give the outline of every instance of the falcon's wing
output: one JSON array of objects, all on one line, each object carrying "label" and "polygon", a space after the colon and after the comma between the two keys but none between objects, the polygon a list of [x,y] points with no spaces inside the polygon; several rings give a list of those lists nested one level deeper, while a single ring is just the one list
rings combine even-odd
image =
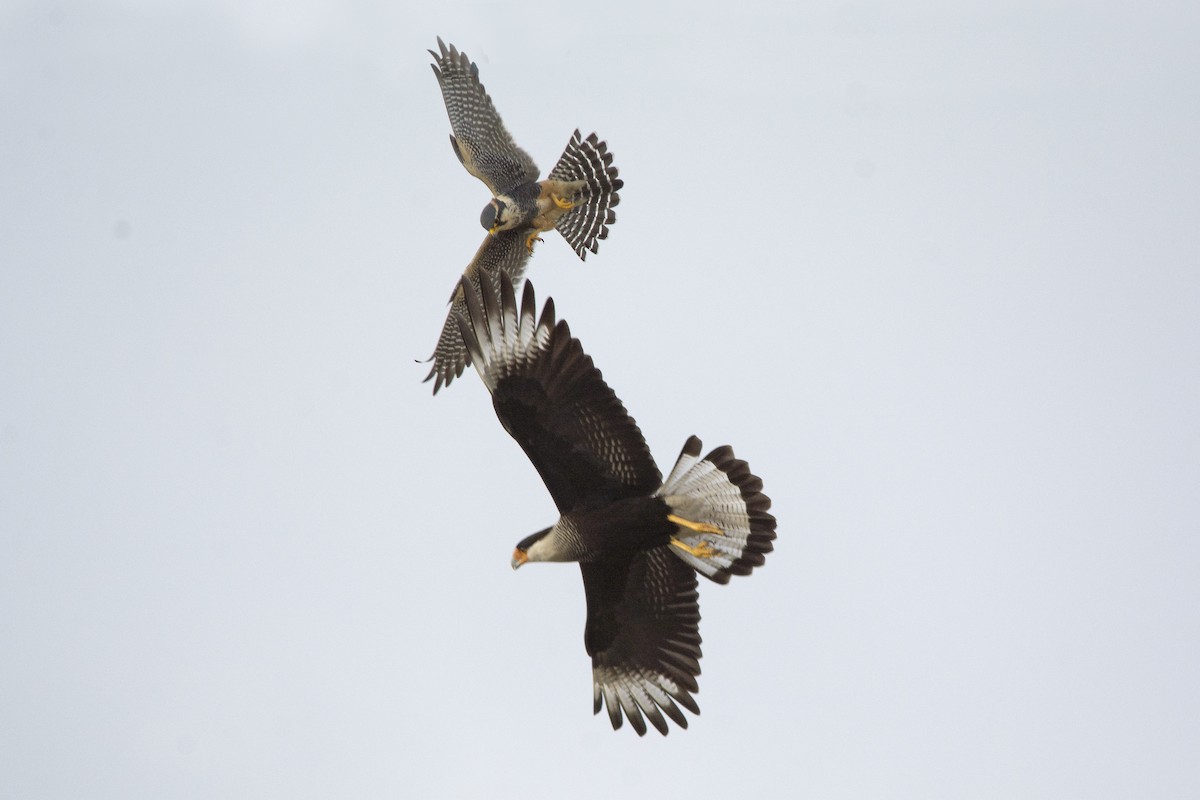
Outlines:
[{"label": "falcon's wing", "polygon": [[482,272],[478,289],[464,278],[462,282],[468,314],[458,318],[463,337],[479,375],[492,393],[494,406],[501,423],[526,452],[563,514],[588,499],[610,499],[649,494],[661,486],[661,477],[640,431],[564,321],[555,322],[553,300],[548,300],[539,320],[533,290],[527,281],[519,308],[511,282],[504,274],[497,280]]},{"label": "falcon's wing", "polygon": [[685,729],[689,723],[675,703],[698,715],[699,709],[691,693],[697,692],[701,638],[698,629],[700,617],[696,573],[665,545],[610,561],[580,562],[587,603],[585,645],[592,658],[595,714],[606,704],[614,730],[622,726],[622,713],[641,736],[647,731],[643,713],[660,733],[667,735],[668,729],[663,713]]},{"label": "falcon's wing", "polygon": [[502,194],[518,185],[537,180],[539,171],[531,157],[515,144],[478,77],[478,68],[464,53],[460,53],[453,45],[448,46],[438,37],[440,53],[429,51],[436,61],[432,68],[439,82],[452,129],[451,144],[459,160],[470,173],[485,183],[494,195]]},{"label": "falcon's wing", "polygon": [[[515,285],[520,282],[531,253],[525,245],[525,234],[517,229],[486,235],[482,244],[464,272],[463,278],[478,290],[480,273],[507,275]],[[468,313],[461,284],[456,286],[451,298],[451,306],[434,352],[430,359],[434,363],[424,381],[435,379],[433,392],[435,395],[443,385],[449,385],[472,361],[459,329],[456,316]]]}]

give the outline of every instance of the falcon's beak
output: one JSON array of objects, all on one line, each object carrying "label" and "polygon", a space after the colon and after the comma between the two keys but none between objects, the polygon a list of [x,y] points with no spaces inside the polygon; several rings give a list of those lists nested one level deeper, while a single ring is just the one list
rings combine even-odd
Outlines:
[{"label": "falcon's beak", "polygon": [[512,569],[516,570],[529,560],[526,552],[519,548],[515,548],[511,562]]}]

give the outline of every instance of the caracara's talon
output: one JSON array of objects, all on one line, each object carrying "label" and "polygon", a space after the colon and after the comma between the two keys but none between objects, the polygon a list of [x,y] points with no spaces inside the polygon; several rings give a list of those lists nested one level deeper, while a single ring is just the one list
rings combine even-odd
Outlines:
[{"label": "caracara's talon", "polygon": [[554,194],[551,194],[550,196],[555,205],[560,209],[567,210],[574,208],[575,204],[570,199],[564,198]]},{"label": "caracara's talon", "polygon": [[710,558],[717,555],[718,551],[706,542],[701,541],[694,545],[689,545],[681,540],[671,537],[670,544],[679,548],[695,557],[703,559]]},{"label": "caracara's talon", "polygon": [[668,514],[668,520],[673,523],[682,527],[701,533],[706,533],[718,535],[724,535],[724,532],[719,528],[708,523],[692,521],[673,514]]}]

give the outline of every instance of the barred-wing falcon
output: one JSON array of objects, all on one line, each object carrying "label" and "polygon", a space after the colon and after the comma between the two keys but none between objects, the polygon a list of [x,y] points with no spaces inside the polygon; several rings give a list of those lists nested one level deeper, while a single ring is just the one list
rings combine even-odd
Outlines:
[{"label": "barred-wing falcon", "polygon": [[592,660],[594,712],[606,707],[614,730],[626,719],[641,736],[649,724],[665,736],[668,718],[684,729],[689,723],[682,709],[699,714],[695,698],[701,646],[696,572],[719,584],[762,565],[775,537],[775,520],[761,482],[727,445],[701,458],[702,441],[690,436],[665,483],[638,427],[564,321],[556,321],[553,301],[548,299],[539,317],[533,287],[526,281],[519,304],[511,281],[504,273],[479,272],[478,281],[461,280],[465,312],[455,316],[470,356],[492,397],[497,417],[536,467],[560,512],[558,522],[521,540],[513,553],[512,567],[539,561],[579,562],[587,605],[585,647]]},{"label": "barred-wing falcon", "polygon": [[[478,67],[463,53],[439,39],[432,67],[440,85],[453,133],[449,136],[453,151],[468,172],[481,180],[494,195],[480,217],[488,235],[463,275],[473,281],[479,272],[505,273],[518,286],[538,234],[556,227],[581,259],[598,250],[598,241],[608,237],[608,226],[616,222],[615,210],[623,184],[606,145],[593,133],[584,139],[576,129],[558,162],[544,181],[538,182],[539,170],[530,156],[513,141],[478,77]],[[453,317],[463,310],[460,290],[456,287],[451,299],[452,306],[430,360],[434,363],[424,381],[434,380],[433,394],[456,378],[471,362]]]},{"label": "barred-wing falcon", "polygon": [[481,214],[481,224],[492,233],[516,229],[524,232],[526,245],[530,252],[540,233],[557,228],[581,259],[598,250],[598,241],[608,236],[608,226],[616,221],[614,208],[619,202],[618,190],[623,186],[606,145],[593,134],[583,139],[576,129],[560,159],[545,181],[537,181],[539,170],[530,156],[513,141],[478,77],[478,68],[465,54],[438,38],[439,52],[429,51],[436,61],[432,66],[440,85],[452,130],[450,141],[455,154],[468,172],[481,180],[494,195]]}]

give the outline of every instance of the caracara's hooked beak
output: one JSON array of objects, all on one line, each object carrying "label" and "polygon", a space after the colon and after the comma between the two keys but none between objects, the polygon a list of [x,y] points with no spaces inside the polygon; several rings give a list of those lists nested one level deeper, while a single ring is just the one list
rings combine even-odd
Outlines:
[{"label": "caracara's hooked beak", "polygon": [[528,561],[528,556],[526,552],[518,547],[514,551],[511,562],[512,569],[516,570],[521,566]]}]

